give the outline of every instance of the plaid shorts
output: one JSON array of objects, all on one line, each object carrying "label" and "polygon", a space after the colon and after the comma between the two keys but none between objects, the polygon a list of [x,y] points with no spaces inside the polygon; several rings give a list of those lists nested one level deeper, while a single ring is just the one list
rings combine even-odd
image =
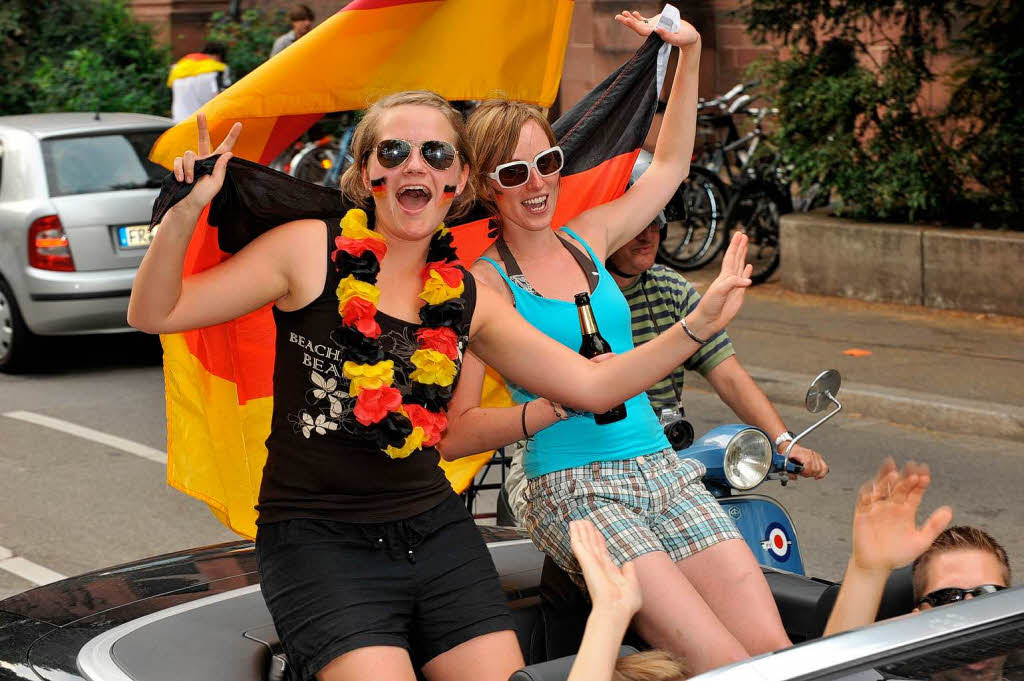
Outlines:
[{"label": "plaid shorts", "polygon": [[694,459],[680,458],[674,450],[666,449],[648,455],[614,461],[600,462],[550,473],[527,481],[525,526],[533,541],[583,588],[584,584],[579,566],[571,550],[568,525],[573,520],[589,519],[603,535],[614,563],[621,565],[647,553],[663,551],[676,562],[722,541],[742,538],[733,522],[701,482],[706,470],[702,463]]}]

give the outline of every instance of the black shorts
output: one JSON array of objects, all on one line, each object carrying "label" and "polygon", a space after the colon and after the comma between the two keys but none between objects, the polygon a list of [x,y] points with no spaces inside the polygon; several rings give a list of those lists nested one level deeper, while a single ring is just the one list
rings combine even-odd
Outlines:
[{"label": "black shorts", "polygon": [[456,646],[478,636],[515,628],[489,552],[462,501],[454,494],[439,505],[412,518],[389,523],[358,524],[306,519],[287,520],[258,526],[256,545],[262,591],[290,664],[298,679],[310,679],[332,660],[355,649],[371,646],[397,646],[407,650],[416,668]]}]

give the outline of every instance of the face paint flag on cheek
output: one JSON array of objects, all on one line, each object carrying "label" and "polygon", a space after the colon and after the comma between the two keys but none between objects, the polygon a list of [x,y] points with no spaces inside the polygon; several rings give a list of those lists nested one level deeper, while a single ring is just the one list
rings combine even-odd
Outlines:
[{"label": "face paint flag on cheek", "polygon": [[442,197],[442,201],[449,202],[453,201],[456,196],[457,187],[452,185],[445,185],[443,189]]},{"label": "face paint flag on cheek", "polygon": [[386,178],[379,178],[370,180],[371,189],[374,197],[378,199],[384,198]]}]

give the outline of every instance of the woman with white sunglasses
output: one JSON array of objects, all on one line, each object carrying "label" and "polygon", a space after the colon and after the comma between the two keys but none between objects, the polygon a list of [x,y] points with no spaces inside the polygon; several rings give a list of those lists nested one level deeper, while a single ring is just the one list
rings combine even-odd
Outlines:
[{"label": "woman with white sunglasses", "polygon": [[[767,584],[736,527],[701,483],[705,468],[696,460],[679,458],[668,442],[644,392],[625,401],[626,417],[600,426],[592,414],[571,414],[558,404],[542,399],[507,375],[516,407],[491,410],[478,406],[484,367],[467,353],[462,381],[449,410],[449,430],[439,447],[448,460],[528,438],[524,464],[527,481],[525,525],[535,543],[583,588],[581,571],[570,547],[569,522],[589,519],[602,533],[617,564],[633,562],[642,587],[644,605],[633,622],[647,642],[688,658],[697,672],[790,644]],[[500,237],[471,269],[475,277],[501,293],[534,326],[573,350],[579,348],[581,336],[574,296],[588,291],[599,328],[616,354],[632,349],[630,309],[603,264],[607,257],[649,225],[688,174],[695,133],[700,36],[686,21],[676,32],[653,28],[658,22],[627,11],[614,18],[644,37],[653,31],[679,50],[679,60],[651,166],[624,196],[584,212],[564,226],[551,224],[558,198],[563,158],[547,120],[536,107],[509,101],[484,102],[472,115],[467,126],[477,162],[478,195],[500,224]],[[696,327],[687,316],[680,325],[698,351],[720,332]],[[722,267],[732,267],[728,254]]]}]

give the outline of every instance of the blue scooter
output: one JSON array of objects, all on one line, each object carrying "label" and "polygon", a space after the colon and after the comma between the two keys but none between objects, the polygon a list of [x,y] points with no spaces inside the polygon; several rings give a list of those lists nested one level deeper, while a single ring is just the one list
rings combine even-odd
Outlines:
[{"label": "blue scooter", "polygon": [[[752,490],[767,480],[779,479],[783,486],[787,484],[790,474],[798,473],[803,467],[777,451],[768,435],[759,428],[742,424],[729,424],[716,427],[697,439],[688,448],[679,450],[681,455],[700,460],[706,467],[705,486],[719,501],[734,521],[757,560],[762,565],[803,575],[804,569],[795,528],[789,515],[781,504],[773,498],[758,494],[734,494]],[[790,448],[804,437],[841,411],[842,406],[836,398],[841,384],[841,374],[832,368],[818,375],[811,384],[805,399],[805,406],[812,413],[820,413],[833,404],[835,409],[799,434],[791,441]]]}]

